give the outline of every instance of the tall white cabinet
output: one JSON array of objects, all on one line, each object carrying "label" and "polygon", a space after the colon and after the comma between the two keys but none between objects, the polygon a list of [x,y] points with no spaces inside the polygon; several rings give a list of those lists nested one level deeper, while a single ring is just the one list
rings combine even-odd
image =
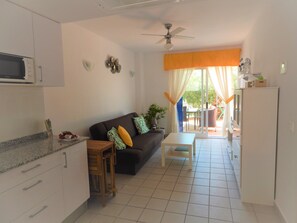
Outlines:
[{"label": "tall white cabinet", "polygon": [[231,156],[231,159],[238,184],[240,188],[241,196],[241,200],[244,202],[270,205],[274,205],[275,189],[276,157],[277,143],[278,100],[279,89],[275,87],[267,87],[263,88],[249,88],[235,91],[234,127]]}]

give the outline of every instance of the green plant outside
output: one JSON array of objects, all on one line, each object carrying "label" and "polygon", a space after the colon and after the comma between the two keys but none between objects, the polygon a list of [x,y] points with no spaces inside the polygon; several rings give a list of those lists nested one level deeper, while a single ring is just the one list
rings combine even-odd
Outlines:
[{"label": "green plant outside", "polygon": [[[186,91],[183,96],[183,100],[184,104],[185,102],[189,105],[190,105],[195,108],[200,108],[201,106],[202,100],[201,102],[202,97],[201,94],[201,90],[197,90],[199,91]],[[215,104],[216,102],[216,93],[214,89],[212,88],[210,88],[208,92],[208,100],[209,104]]]}]

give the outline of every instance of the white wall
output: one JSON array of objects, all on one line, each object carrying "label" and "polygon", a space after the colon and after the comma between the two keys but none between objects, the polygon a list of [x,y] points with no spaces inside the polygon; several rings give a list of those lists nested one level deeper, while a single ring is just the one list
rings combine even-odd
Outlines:
[{"label": "white wall", "polygon": [[[297,217],[297,151],[296,147],[297,143],[296,130],[292,133],[289,127],[291,122],[297,125],[297,102],[296,98],[297,92],[297,65],[296,61],[297,55],[297,23],[296,14],[297,2],[293,0],[279,1],[281,0],[271,0],[272,6],[268,6],[266,11],[258,20],[244,44],[243,51],[243,56],[252,58],[252,66],[253,72],[262,72],[264,76],[268,78],[270,85],[276,85],[280,87],[279,116],[278,139],[277,177],[276,188],[276,203],[288,223],[297,223]],[[280,63],[287,60],[288,66],[287,75],[280,75]]]},{"label": "white wall", "polygon": [[45,130],[44,125],[44,110],[43,89],[38,87],[20,86],[5,86],[1,85],[0,88],[0,103],[1,107],[0,112],[0,121],[1,125],[0,132],[0,142],[9,140],[33,134],[38,133]]},{"label": "white wall", "polygon": [[[163,71],[163,53],[147,53],[145,54],[138,54],[138,60],[141,66],[138,65],[138,67],[136,75],[138,75],[137,80],[137,85],[142,86],[137,90],[137,95],[139,95],[137,99],[137,108],[142,110],[137,111],[140,113],[146,113],[150,105],[154,103],[168,108],[168,102],[164,96],[163,93],[168,90],[168,72]],[[167,128],[167,118],[168,110],[164,119],[161,119],[159,125],[163,127]]]},{"label": "white wall", "polygon": [[[135,70],[134,57],[133,53],[75,24],[63,24],[62,29],[63,46],[64,56],[65,87],[61,87],[45,88],[44,92],[45,96],[45,103],[46,117],[51,119],[53,128],[55,134],[63,130],[69,130],[82,135],[89,135],[89,127],[95,123],[135,111],[135,78],[131,78],[129,72]],[[113,74],[106,68],[104,63],[107,55],[111,55],[119,59],[122,69],[121,73]],[[94,68],[92,72],[86,72],[82,65],[82,59],[87,59],[95,64]]]}]

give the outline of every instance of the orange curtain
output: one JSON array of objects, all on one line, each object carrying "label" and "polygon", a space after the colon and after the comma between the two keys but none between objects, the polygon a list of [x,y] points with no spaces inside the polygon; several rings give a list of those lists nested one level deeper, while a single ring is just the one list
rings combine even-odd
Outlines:
[{"label": "orange curtain", "polygon": [[238,66],[240,58],[241,49],[237,48],[238,49],[217,50],[211,51],[191,52],[187,53],[165,54],[164,57],[164,69],[165,71],[178,69],[191,68],[207,67],[214,66]]}]

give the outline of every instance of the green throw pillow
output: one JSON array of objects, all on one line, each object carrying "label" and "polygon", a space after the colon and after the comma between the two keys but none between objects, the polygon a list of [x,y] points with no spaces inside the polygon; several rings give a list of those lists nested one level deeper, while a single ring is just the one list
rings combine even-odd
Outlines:
[{"label": "green throw pillow", "polygon": [[146,124],[145,120],[143,116],[138,116],[140,117],[135,117],[133,118],[134,120],[135,125],[139,134],[144,134],[150,131],[149,130],[149,129]]},{"label": "green throw pillow", "polygon": [[107,136],[109,140],[110,141],[114,142],[115,146],[116,149],[118,150],[122,150],[126,149],[126,145],[125,144],[119,136],[116,128],[112,127],[112,129],[107,132]]}]

